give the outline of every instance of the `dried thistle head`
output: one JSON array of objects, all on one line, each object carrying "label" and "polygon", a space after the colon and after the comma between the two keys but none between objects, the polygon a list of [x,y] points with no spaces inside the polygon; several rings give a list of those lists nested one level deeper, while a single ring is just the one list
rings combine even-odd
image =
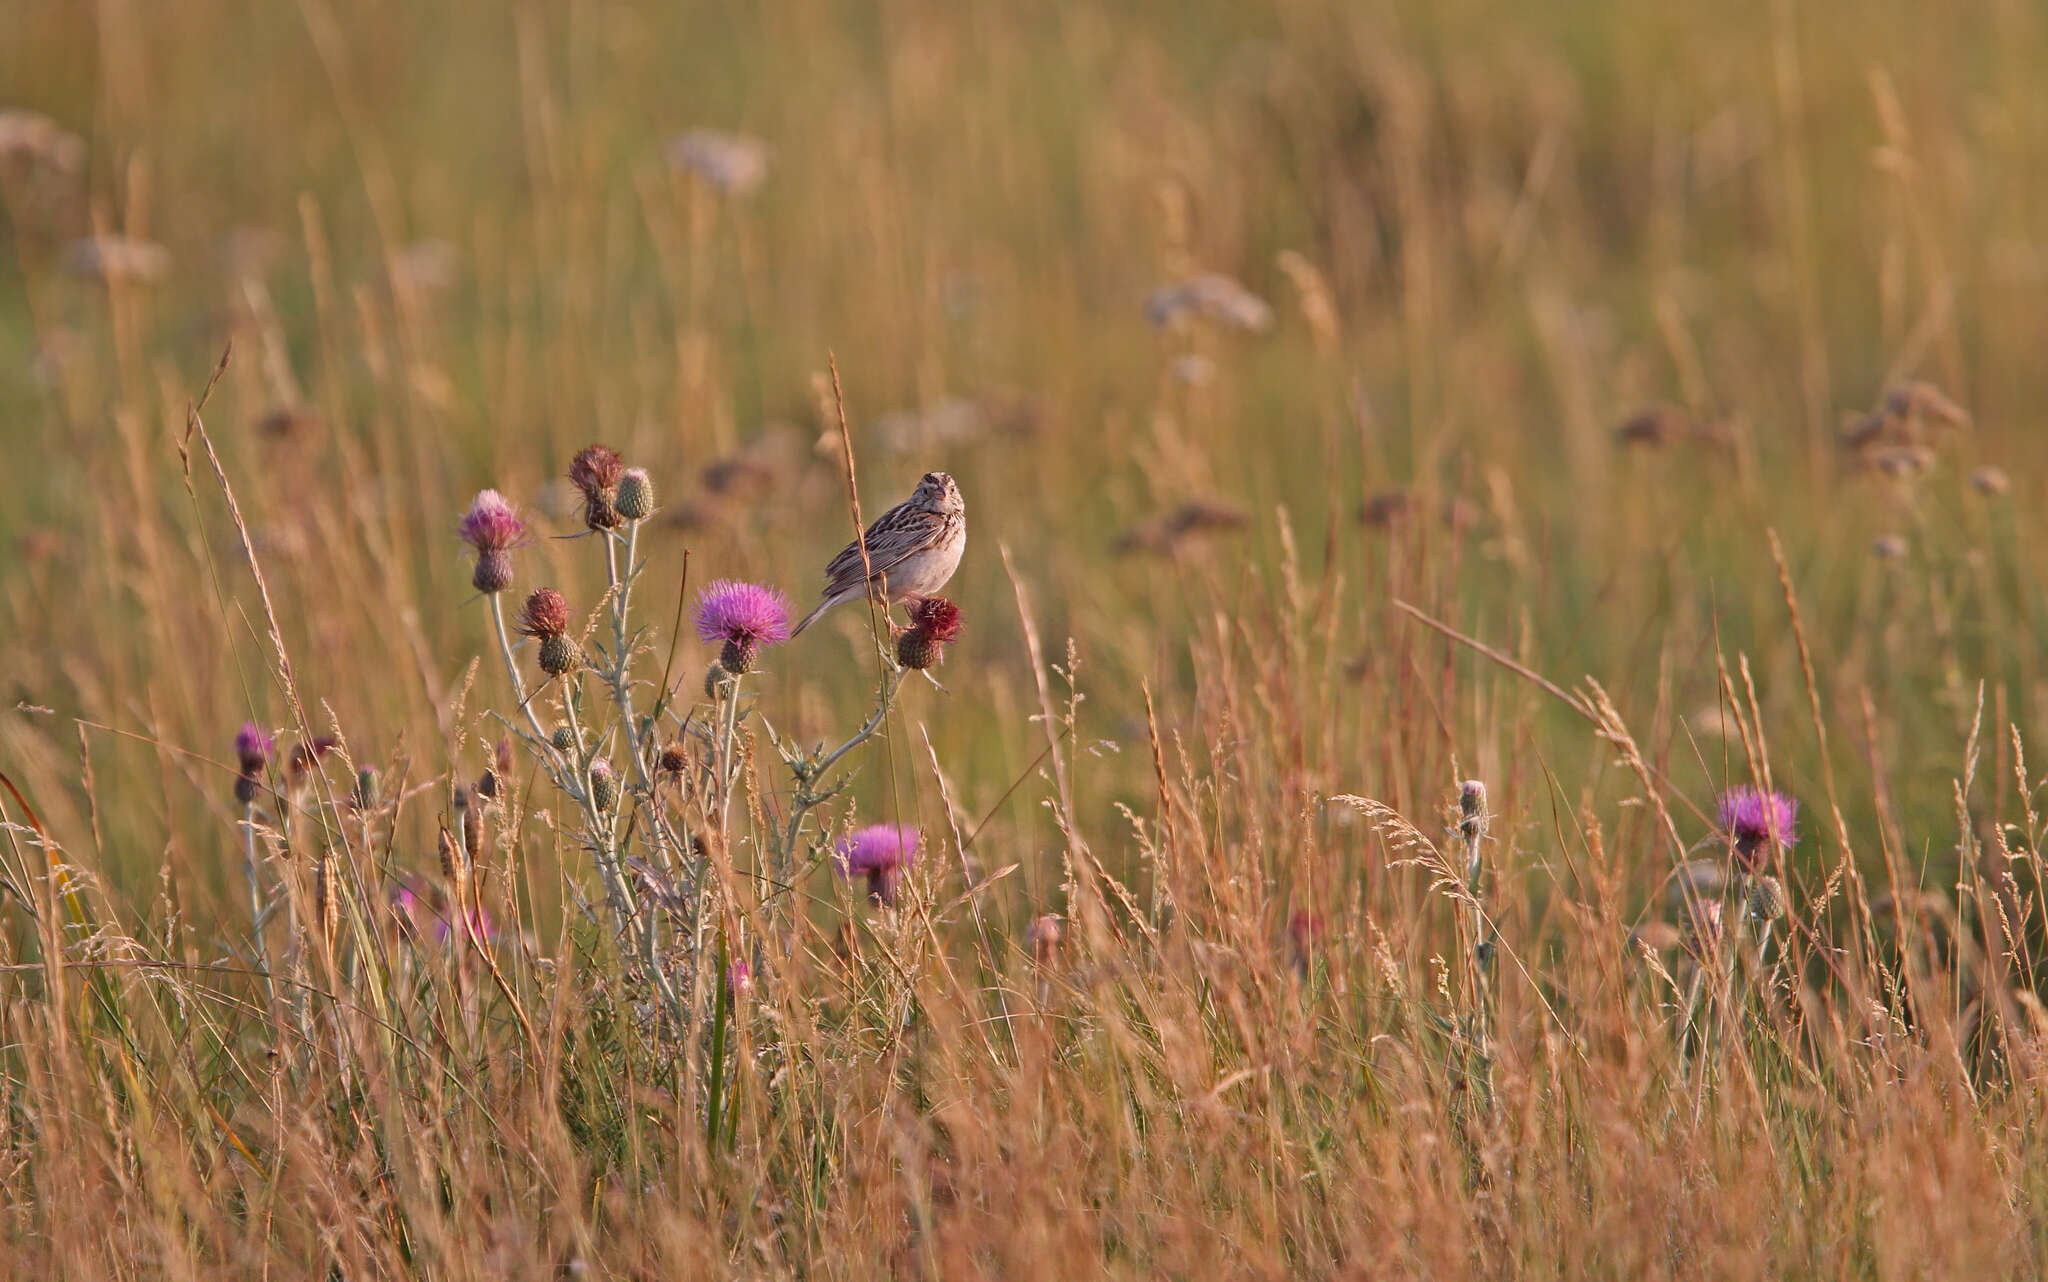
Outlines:
[{"label": "dried thistle head", "polygon": [[562,593],[550,587],[542,587],[529,594],[516,621],[516,630],[522,635],[534,638],[559,637],[566,633],[572,622],[570,608]]},{"label": "dried thistle head", "polygon": [[1970,413],[1931,382],[1923,380],[1911,380],[1888,389],[1884,399],[1884,412],[1891,417],[1901,419],[1925,419],[1941,425],[1956,427],[1968,426],[1972,420]]},{"label": "dried thistle head", "polygon": [[753,191],[767,176],[770,156],[768,145],[756,138],[717,130],[700,128],[691,130],[671,143],[666,154],[671,167],[693,174],[726,196],[741,197]]},{"label": "dried thistle head", "polygon": [[1307,909],[1298,909],[1290,915],[1287,925],[1287,938],[1294,966],[1303,974],[1307,973],[1317,953],[1321,951],[1327,931],[1327,923],[1321,915]]},{"label": "dried thistle head", "polygon": [[1697,899],[1690,902],[1680,914],[1678,928],[1680,945],[1696,960],[1706,962],[1718,952],[1722,935],[1722,902],[1717,899]]},{"label": "dried thistle head", "polygon": [[307,783],[320,762],[340,746],[339,737],[331,735],[322,735],[294,744],[288,757],[287,776],[291,785],[295,788]]},{"label": "dried thistle head", "polygon": [[903,667],[916,670],[928,669],[943,658],[944,647],[956,640],[962,629],[961,612],[953,602],[943,597],[927,597],[918,601],[911,610],[912,627],[898,639],[897,659]]},{"label": "dried thistle head", "polygon": [[519,633],[538,640],[536,660],[543,673],[551,677],[563,675],[575,664],[576,648],[566,635],[572,621],[570,609],[565,597],[556,589],[543,587],[530,594],[523,606],[516,624]]},{"label": "dried thistle head", "polygon": [[2002,497],[2011,491],[2011,479],[2004,470],[1994,465],[1982,465],[1970,472],[1969,481],[1972,488],[1979,494],[1986,497]]},{"label": "dried thistle head", "polygon": [[1868,467],[1894,480],[1909,481],[1930,471],[1938,460],[1935,452],[1925,446],[1913,444],[1881,446],[1865,451],[1862,457]]},{"label": "dried thistle head", "polygon": [[601,444],[592,444],[574,456],[567,477],[583,496],[586,526],[594,531],[618,528],[623,519],[616,506],[617,491],[624,474],[623,460],[617,452]]},{"label": "dried thistle head", "polygon": [[1204,319],[1220,328],[1249,333],[1264,333],[1272,329],[1275,319],[1272,307],[1262,298],[1231,277],[1218,273],[1202,273],[1156,290],[1148,298],[1146,305],[1148,319],[1159,328],[1173,328],[1192,318]]},{"label": "dried thistle head", "polygon": [[1405,522],[1412,515],[1415,504],[1413,499],[1407,492],[1395,490],[1377,493],[1368,498],[1357,512],[1360,523],[1375,529],[1385,530],[1394,528]]},{"label": "dried thistle head", "polygon": [[587,496],[593,493],[614,493],[625,472],[622,457],[614,450],[601,444],[592,444],[579,451],[573,458],[568,474],[569,481]]},{"label": "dried thistle head", "polygon": [[1640,409],[1625,419],[1615,430],[1616,439],[1626,446],[1661,447],[1672,444],[1692,434],[1694,427],[1692,416],[1676,405],[1658,404]]},{"label": "dried thistle head", "polygon": [[1192,500],[1169,512],[1148,519],[1121,533],[1112,547],[1121,555],[1142,551],[1164,556],[1174,554],[1183,544],[1200,537],[1241,531],[1250,525],[1250,516],[1244,509],[1222,501]]},{"label": "dried thistle head", "polygon": [[507,786],[514,764],[512,742],[509,737],[501,736],[493,746],[490,763],[479,777],[475,791],[478,796],[490,801],[498,801]]}]

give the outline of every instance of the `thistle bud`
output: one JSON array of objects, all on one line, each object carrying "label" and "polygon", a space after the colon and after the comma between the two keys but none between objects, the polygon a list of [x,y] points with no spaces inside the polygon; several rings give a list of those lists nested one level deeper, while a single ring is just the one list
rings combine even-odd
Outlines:
[{"label": "thistle bud", "polygon": [[479,552],[472,579],[473,587],[481,593],[492,594],[503,591],[513,583],[513,565],[509,552],[492,548]]},{"label": "thistle bud", "polygon": [[1473,841],[1483,834],[1487,816],[1487,791],[1482,780],[1466,780],[1461,786],[1459,832],[1467,842]]},{"label": "thistle bud", "polygon": [[1787,908],[1787,897],[1782,883],[1776,876],[1764,875],[1751,879],[1747,898],[1747,913],[1751,920],[1761,923],[1772,922],[1784,916]]},{"label": "thistle bud", "polygon": [[616,807],[619,797],[619,791],[617,777],[610,763],[601,758],[592,762],[589,769],[591,800],[596,809],[601,812],[610,812]]},{"label": "thistle bud", "polygon": [[906,669],[927,670],[936,664],[942,656],[941,648],[928,633],[915,629],[903,633],[898,639],[897,650],[898,663]]},{"label": "thistle bud", "polygon": [[1053,914],[1042,914],[1033,919],[1027,930],[1027,940],[1035,963],[1041,967],[1050,966],[1055,959],[1061,944],[1064,932],[1060,919]]},{"label": "thistle bud", "polygon": [[703,686],[704,694],[707,699],[715,700],[731,679],[732,675],[720,661],[714,660],[706,670]]},{"label": "thistle bud", "polygon": [[551,677],[558,677],[566,673],[574,666],[575,648],[566,636],[554,635],[541,638],[537,653],[537,662],[543,673]]},{"label": "thistle bud", "polygon": [[571,752],[576,746],[576,737],[572,728],[567,725],[560,725],[553,731],[549,741],[552,747],[557,751],[565,754]]},{"label": "thistle bud", "polygon": [[367,811],[375,809],[378,804],[379,786],[379,777],[376,768],[366,766],[359,770],[351,802],[358,811]]},{"label": "thistle bud", "polygon": [[756,642],[745,639],[735,639],[726,642],[721,651],[718,664],[728,672],[734,674],[744,674],[752,670],[759,656],[761,646]]},{"label": "thistle bud", "polygon": [[688,759],[685,747],[681,742],[672,742],[662,748],[658,757],[658,768],[665,773],[679,775],[687,768]]},{"label": "thistle bud", "polygon": [[654,508],[654,493],[650,477],[644,469],[631,468],[624,471],[618,483],[614,506],[619,515],[630,521],[640,521],[651,515]]}]

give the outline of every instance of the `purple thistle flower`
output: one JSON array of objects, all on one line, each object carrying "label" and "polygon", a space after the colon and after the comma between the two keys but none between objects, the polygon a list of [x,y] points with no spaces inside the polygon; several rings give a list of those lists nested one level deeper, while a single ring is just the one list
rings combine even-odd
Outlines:
[{"label": "purple thistle flower", "polygon": [[919,830],[908,825],[880,824],[860,829],[840,840],[836,851],[841,874],[849,878],[858,875],[866,879],[870,896],[880,903],[891,904],[895,902],[902,875],[914,862],[919,844]]},{"label": "purple thistle flower", "polygon": [[493,488],[479,491],[460,523],[459,532],[461,539],[478,551],[504,551],[525,543],[528,535],[527,525],[511,502]]},{"label": "purple thistle flower", "polygon": [[529,535],[527,524],[510,501],[496,490],[486,489],[478,493],[459,525],[459,537],[476,551],[478,557],[472,583],[480,592],[495,593],[510,585],[512,577],[510,550],[527,543]]},{"label": "purple thistle flower", "polygon": [[[431,939],[436,945],[447,946],[456,935],[456,923],[444,896],[423,889],[407,878],[396,883],[390,891],[391,910],[400,931],[416,941]],[[479,905],[471,908],[466,914],[469,931],[480,943],[495,943],[498,937],[492,918],[486,909]]]},{"label": "purple thistle flower", "polygon": [[1782,793],[1765,793],[1751,786],[1742,786],[1724,793],[1719,804],[1719,822],[1729,838],[1734,859],[1743,871],[1754,874],[1764,868],[1772,845],[1791,846],[1797,842],[1796,825],[1799,803]]},{"label": "purple thistle flower", "polygon": [[252,721],[244,724],[235,736],[234,745],[238,760],[239,771],[234,788],[234,796],[239,803],[245,806],[252,805],[261,794],[263,786],[262,778],[275,751],[275,742],[272,736]]},{"label": "purple thistle flower", "polygon": [[707,642],[724,641],[720,662],[727,671],[737,674],[750,671],[762,647],[787,641],[791,633],[789,600],[780,590],[735,580],[716,580],[700,593],[694,618],[700,637]]},{"label": "purple thistle flower", "polygon": [[275,738],[252,721],[244,724],[235,736],[234,745],[242,772],[250,774],[259,774],[265,768],[275,748]]},{"label": "purple thistle flower", "polygon": [[[498,937],[491,917],[487,910],[480,905],[469,908],[466,913],[468,935],[477,942],[487,944],[496,942]],[[456,925],[450,913],[444,910],[437,915],[434,927],[435,943],[445,946],[454,938]]]}]

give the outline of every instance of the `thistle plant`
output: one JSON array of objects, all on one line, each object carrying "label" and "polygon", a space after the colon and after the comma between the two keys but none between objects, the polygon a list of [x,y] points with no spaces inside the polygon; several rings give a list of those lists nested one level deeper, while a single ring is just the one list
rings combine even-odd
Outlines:
[{"label": "thistle plant", "polygon": [[[875,903],[894,904],[918,848],[915,828],[878,824],[836,843],[815,818],[846,785],[839,768],[856,748],[882,733],[906,673],[936,664],[961,629],[959,608],[936,597],[916,603],[912,628],[881,653],[883,673],[873,714],[838,747],[803,750],[759,723],[794,780],[764,836],[734,832],[734,800],[747,790],[748,732],[766,652],[793,636],[790,600],[774,587],[724,577],[697,591],[690,624],[699,640],[718,649],[696,701],[679,682],[652,682],[635,672],[635,661],[670,650],[634,613],[641,529],[656,511],[654,481],[603,444],[579,451],[567,474],[582,496],[580,546],[591,546],[604,574],[604,594],[581,620],[567,593],[552,586],[532,589],[509,622],[502,596],[517,574],[512,554],[527,543],[524,519],[493,490],[479,495],[461,529],[478,556],[477,573],[516,710],[505,712],[508,742],[486,773],[493,793],[513,772],[509,746],[523,743],[549,785],[570,802],[579,842],[589,853],[603,893],[586,906],[616,942],[634,983],[644,984],[663,1023],[679,1033],[702,1025],[703,1012],[717,1008],[721,957],[745,955],[733,929],[772,930],[778,889],[828,861],[864,879]],[[474,840],[486,789],[481,779],[455,811],[449,880],[453,921],[482,910]],[[728,901],[731,891],[714,873],[714,857],[753,871],[759,912]],[[524,666],[517,649],[524,642],[534,651]]]},{"label": "thistle plant", "polygon": [[1676,924],[1684,961],[1679,1027],[1681,1044],[1695,1049],[1704,1065],[1711,1066],[1717,1025],[1706,1018],[1711,1012],[1722,1031],[1733,1031],[1751,996],[1746,988],[1738,1001],[1733,982],[1738,969],[1752,975],[1757,992],[1768,992],[1776,966],[1770,954],[1776,924],[1787,915],[1789,903],[1785,885],[1771,871],[1785,852],[1797,843],[1798,801],[1784,794],[1743,785],[1723,792],[1716,807],[1716,828],[1690,849],[1695,855],[1718,847],[1726,851],[1725,861],[1701,857],[1688,860],[1674,873]]},{"label": "thistle plant", "polygon": [[234,797],[242,807],[241,829],[250,908],[253,946],[258,964],[267,973],[270,966],[263,931],[268,917],[267,897],[264,889],[256,822],[256,804],[265,791],[265,780],[269,765],[275,753],[275,740],[270,734],[252,721],[244,724],[235,737],[234,748],[238,763],[238,773],[234,786]]},{"label": "thistle plant", "polygon": [[843,877],[863,879],[870,899],[879,904],[892,907],[896,904],[903,878],[915,862],[919,845],[919,836],[915,829],[905,825],[879,824],[862,828],[842,839],[836,849],[838,867]]}]

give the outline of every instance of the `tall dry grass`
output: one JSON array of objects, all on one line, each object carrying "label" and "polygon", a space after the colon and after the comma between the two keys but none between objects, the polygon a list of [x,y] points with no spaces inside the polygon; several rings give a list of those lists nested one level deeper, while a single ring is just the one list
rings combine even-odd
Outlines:
[{"label": "tall dry grass", "polygon": [[[9,15],[0,62],[0,128],[0,433],[11,483],[0,509],[0,1184],[6,1271],[23,1276],[1614,1276],[2027,1276],[2043,1269],[2039,813],[2042,392],[2040,17],[2023,5],[1773,4],[1663,11],[1600,5],[843,6],[57,4],[31,0]],[[767,735],[836,745],[875,710],[878,653],[861,619],[833,617],[752,675],[724,822],[665,792],[635,814],[672,816],[710,926],[665,993],[606,895],[576,802],[523,744],[498,804],[455,812],[519,712],[453,528],[476,489],[503,488],[552,536],[582,528],[556,477],[594,439],[652,472],[663,507],[641,530],[636,673],[691,714],[712,649],[672,625],[691,588],[729,574],[808,593],[847,533],[847,455],[870,515],[934,466],[960,478],[974,535],[953,592],[969,624],[934,687],[912,680],[808,824],[800,877],[766,877],[797,794]],[[1779,917],[1751,916],[1748,884],[1712,891],[1717,937],[1673,885],[1684,860],[1728,864],[1716,796],[1754,782],[1804,803]],[[494,940],[398,929],[389,892],[444,897],[442,827],[479,834]],[[343,740],[289,806],[238,806],[232,737],[241,723]],[[826,867],[837,835],[871,819],[919,825],[926,851],[900,907],[873,906]],[[608,600],[598,543],[546,537],[520,555],[518,588],[559,585],[585,616]],[[745,192],[670,157],[698,127],[764,139],[767,177]],[[1211,288],[1153,294],[1211,271],[1240,280],[1272,315]],[[251,929],[249,840],[270,915]]]}]

